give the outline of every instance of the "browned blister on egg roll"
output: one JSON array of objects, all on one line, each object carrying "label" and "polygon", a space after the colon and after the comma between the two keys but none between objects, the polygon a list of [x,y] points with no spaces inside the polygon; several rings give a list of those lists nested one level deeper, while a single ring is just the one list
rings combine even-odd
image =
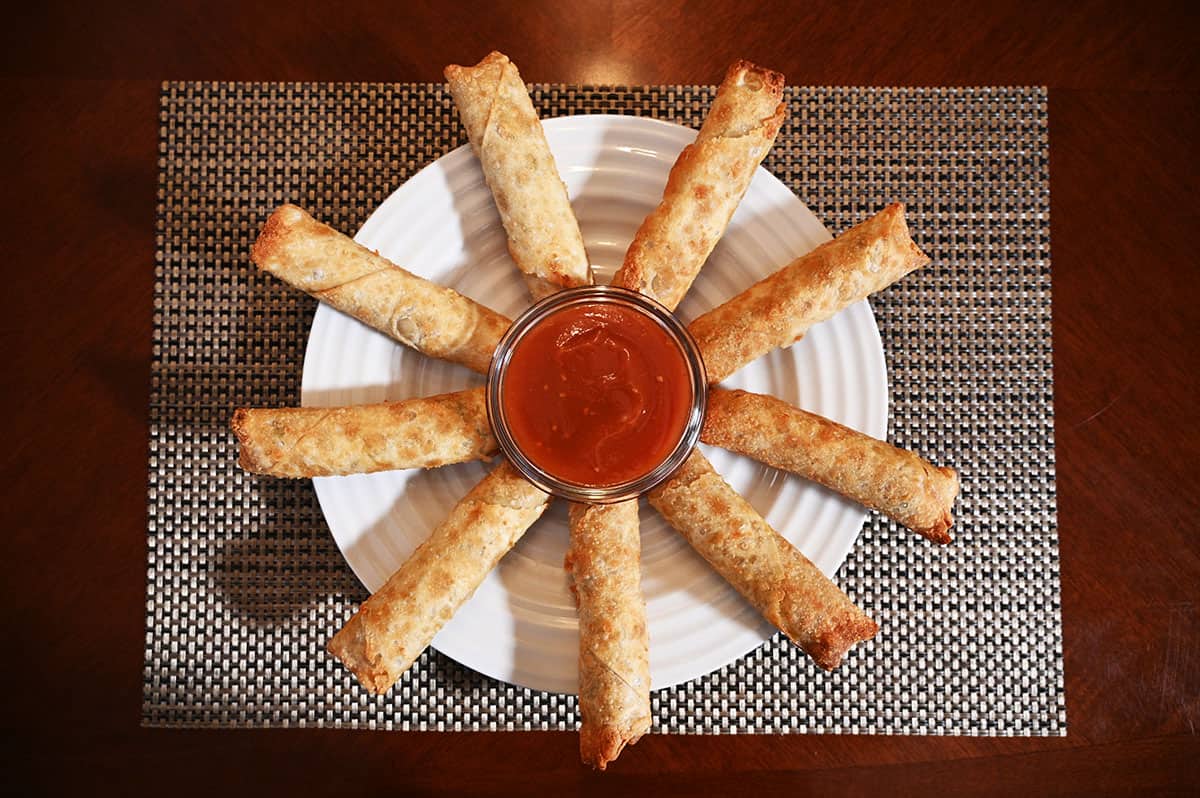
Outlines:
[{"label": "browned blister on egg roll", "polygon": [[901,203],[892,203],[876,215],[795,260],[718,307],[695,319],[688,327],[702,353],[710,382],[718,382],[753,360],[775,348],[789,346],[803,336],[812,325],[829,318],[847,306],[878,291],[930,261],[910,237]]},{"label": "browned blister on egg roll", "polygon": [[525,277],[535,300],[562,288],[591,284],[591,270],[577,221],[535,109],[516,66],[504,55],[494,51],[473,67],[450,65],[444,71],[451,93],[494,198],[506,232],[510,254]]},{"label": "browned blister on egg roll", "polygon": [[633,744],[650,729],[650,677],[645,604],[640,585],[640,536],[638,520],[637,499],[610,505],[570,504],[570,542],[565,563],[578,604],[580,643],[579,663],[580,747],[582,761],[603,771],[627,744]]},{"label": "browned blister on egg roll", "polygon": [[863,505],[879,511],[922,536],[939,543],[951,542],[952,507],[959,490],[959,477],[953,468],[934,466],[912,452],[894,446],[770,396],[711,388],[701,440],[748,456],[766,464],[805,477]]},{"label": "browned blister on egg roll", "polygon": [[233,416],[232,427],[240,445],[240,467],[254,473],[295,478],[366,473],[397,469],[427,468],[487,458],[499,447],[487,421],[483,387],[423,398],[348,407],[264,409],[239,408]]},{"label": "browned blister on egg roll", "polygon": [[293,286],[413,348],[428,355],[464,365],[486,375],[494,349],[511,322],[508,318],[454,291],[410,273],[313,218],[295,205],[283,205],[269,217],[252,250],[253,263]]},{"label": "browned blister on egg roll", "polygon": [[671,169],[661,203],[642,223],[612,284],[642,293],[673,310],[678,305],[725,230],[757,168],[773,144],[787,113],[783,101],[784,76],[741,60],[729,68],[695,142],[684,149]]},{"label": "browned blister on egg roll", "polygon": [[549,497],[526,480],[505,460],[480,482],[455,506],[447,517],[388,580],[384,586],[371,596],[329,642],[326,649],[348,667],[368,690],[376,694],[386,692],[428,646],[436,634],[474,592],[488,574],[546,508]]},{"label": "browned blister on egg roll", "polygon": [[769,525],[714,469],[697,449],[677,473],[649,494],[650,502],[702,557],[765,617],[826,670],[834,669],[853,644],[873,637],[879,627],[828,578],[813,563]]}]

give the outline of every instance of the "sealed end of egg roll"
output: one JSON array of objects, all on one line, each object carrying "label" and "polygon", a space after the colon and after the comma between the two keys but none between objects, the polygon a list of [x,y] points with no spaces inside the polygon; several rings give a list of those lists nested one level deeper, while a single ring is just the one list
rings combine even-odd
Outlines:
[{"label": "sealed end of egg roll", "polygon": [[795,260],[718,307],[695,319],[689,326],[705,361],[709,382],[718,382],[753,360],[775,348],[788,346],[801,338],[809,328],[851,304],[869,296],[930,261],[911,239],[901,204],[893,202],[876,215]]},{"label": "sealed end of egg roll", "polygon": [[494,51],[473,67],[449,65],[444,75],[499,211],[507,235],[509,251],[516,265],[524,274],[535,301],[562,288],[591,284],[592,275],[579,227],[536,112],[516,66],[505,55]]},{"label": "sealed end of egg roll", "polygon": [[715,470],[697,449],[676,474],[649,494],[650,503],[663,515],[670,525],[767,619],[826,670],[835,668],[853,644],[873,637],[879,627],[827,577],[813,563],[769,525]]},{"label": "sealed end of egg roll", "polygon": [[526,480],[505,460],[484,478],[455,506],[448,516],[388,580],[384,586],[371,596],[328,644],[326,649],[350,669],[366,688],[377,695],[388,690],[428,646],[436,634],[474,592],[488,574],[546,508],[549,497]]},{"label": "sealed end of egg roll", "polygon": [[958,474],[951,468],[934,466],[915,454],[769,396],[714,388],[710,391],[702,438],[705,443],[720,446],[811,480],[872,509],[878,510],[916,533],[938,543],[951,542],[952,507],[959,490]]},{"label": "sealed end of egg roll", "polygon": [[281,477],[304,478],[415,468],[429,468],[487,458],[499,448],[487,420],[483,387],[429,397],[369,405],[324,408],[238,409],[232,418],[232,428],[240,444],[240,466],[249,472]]},{"label": "sealed end of egg roll", "polygon": [[251,259],[263,270],[368,325],[425,354],[467,366],[486,375],[495,346],[511,322],[505,317],[456,292],[410,273],[313,218],[295,205],[283,205],[270,216],[253,247]]},{"label": "sealed end of egg roll", "polygon": [[640,536],[638,520],[637,499],[610,505],[570,504],[570,542],[565,563],[578,604],[580,643],[579,663],[580,747],[582,761],[603,771],[627,744],[634,744],[650,729],[650,676],[645,604],[640,585]]},{"label": "sealed end of egg roll", "polygon": [[784,76],[741,60],[729,68],[695,142],[684,149],[671,169],[661,203],[642,223],[612,284],[645,294],[672,310],[678,305],[725,230],[757,168],[772,146],[787,113],[783,101]]}]

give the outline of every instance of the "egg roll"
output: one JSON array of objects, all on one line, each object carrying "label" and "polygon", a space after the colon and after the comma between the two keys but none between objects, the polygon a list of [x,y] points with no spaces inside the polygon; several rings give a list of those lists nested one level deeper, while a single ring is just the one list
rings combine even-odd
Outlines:
[{"label": "egg roll", "polygon": [[427,647],[435,635],[473,593],[488,574],[546,508],[549,496],[527,482],[507,461],[502,461],[453,508],[447,517],[386,582],[329,641],[326,649],[356,675],[365,688],[376,695],[387,691]]},{"label": "egg roll", "polygon": [[249,472],[281,477],[300,478],[374,472],[398,469],[427,468],[487,458],[499,448],[487,421],[483,386],[468,390],[403,401],[345,407],[262,409],[238,408],[231,423],[240,446],[239,465]]},{"label": "egg roll", "polygon": [[677,473],[649,493],[649,501],[701,556],[766,618],[824,669],[833,670],[853,644],[873,637],[879,627],[827,577],[810,560],[769,525],[714,469],[700,452],[696,449]]},{"label": "egg roll", "polygon": [[427,355],[458,363],[486,375],[493,351],[511,322],[508,318],[456,292],[412,274],[311,217],[297,206],[284,204],[270,216],[253,247],[251,258],[260,268],[358,320]]},{"label": "egg roll", "polygon": [[609,505],[571,504],[569,509],[570,541],[565,564],[578,605],[580,641],[579,663],[580,749],[582,761],[601,770],[619,755],[626,744],[633,744],[650,729],[650,675],[645,604],[640,585],[640,539],[637,499]]},{"label": "egg roll", "polygon": [[592,274],[580,230],[541,124],[516,66],[504,55],[494,51],[473,67],[450,65],[444,71],[450,91],[497,206],[507,235],[509,254],[524,275],[535,301],[562,288],[591,284]]},{"label": "egg roll", "polygon": [[725,230],[758,167],[772,145],[786,116],[786,104],[781,102],[785,76],[741,60],[730,67],[694,143],[682,150],[669,174],[661,202],[642,223],[612,284],[645,294],[672,310],[678,305]]},{"label": "egg roll", "polygon": [[701,438],[706,443],[719,446],[811,480],[872,509],[878,510],[907,528],[935,542],[945,544],[951,542],[952,507],[959,490],[959,477],[953,468],[935,466],[910,451],[896,447],[771,396],[713,388],[709,392],[706,416]]},{"label": "egg roll", "polygon": [[930,261],[911,239],[901,203],[892,203],[872,217],[795,260],[719,306],[695,319],[688,327],[705,360],[709,382],[719,382],[743,366],[774,348],[788,346],[801,338],[811,326],[830,317],[843,308],[882,289]]}]

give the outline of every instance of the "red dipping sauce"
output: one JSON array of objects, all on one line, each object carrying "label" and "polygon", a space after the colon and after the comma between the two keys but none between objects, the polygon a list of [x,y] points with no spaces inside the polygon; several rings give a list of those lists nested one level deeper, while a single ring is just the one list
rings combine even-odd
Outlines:
[{"label": "red dipping sauce", "polygon": [[517,341],[506,368],[501,401],[509,433],[524,454],[535,466],[565,482],[601,487],[627,483],[653,471],[673,453],[688,423],[694,397],[687,358],[671,335],[653,319],[631,307],[606,302],[590,302],[565,306],[540,320]]}]

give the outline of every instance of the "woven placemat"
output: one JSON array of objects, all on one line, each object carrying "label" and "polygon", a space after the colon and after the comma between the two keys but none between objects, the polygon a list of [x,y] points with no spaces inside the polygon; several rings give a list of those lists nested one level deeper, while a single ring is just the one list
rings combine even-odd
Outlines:
[{"label": "woven placemat", "polygon": [[[964,477],[952,546],[936,547],[873,513],[836,580],[882,627],[875,641],[858,646],[835,674],[825,674],[779,636],[717,673],[653,694],[654,731],[685,733],[816,732],[1016,735],[1065,733],[1053,443],[1046,94],[1043,89],[789,89],[790,119],[765,164],[837,233],[894,199],[904,200],[915,238],[932,256],[933,264],[872,299],[891,377],[891,441],[958,468]],[[266,215],[283,201],[294,201],[337,228],[352,234],[383,199],[416,171],[466,140],[451,101],[439,85],[222,84],[170,83],[162,91],[149,486],[149,556],[143,716],[146,724],[168,726],[330,726],[413,729],[575,729],[578,717],[575,697],[516,688],[484,677],[430,650],[386,697],[370,697],[322,647],[365,595],[326,530],[311,483],[254,477],[239,471],[228,423],[233,407],[295,405],[314,301],[252,268],[248,250]],[[542,117],[599,112],[644,115],[698,127],[715,91],[710,87],[580,88],[539,85],[532,94]]]}]

